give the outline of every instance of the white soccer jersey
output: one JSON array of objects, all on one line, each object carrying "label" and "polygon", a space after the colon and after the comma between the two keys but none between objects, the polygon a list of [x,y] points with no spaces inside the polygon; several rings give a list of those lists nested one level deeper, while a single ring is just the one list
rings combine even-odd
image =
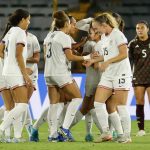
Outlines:
[{"label": "white soccer jersey", "polygon": [[101,48],[102,42],[100,39],[94,46],[94,50],[98,52],[101,56],[103,56],[103,52]]},{"label": "white soccer jersey", "polygon": [[[97,43],[93,41],[88,41],[84,44],[83,49],[83,53],[92,53],[94,50],[94,45]],[[91,67],[87,67],[86,70],[86,74],[87,78],[94,74],[95,73],[95,69],[94,68],[90,66]]]},{"label": "white soccer jersey", "polygon": [[43,45],[48,46],[50,36],[52,32],[50,31],[45,38],[44,41]]},{"label": "white soccer jersey", "polygon": [[[27,58],[29,58],[33,57],[34,52],[35,53],[39,53],[40,51],[40,46],[38,40],[36,36],[28,32],[27,35]],[[38,74],[38,68],[37,63],[27,63],[27,67],[32,69],[34,71],[32,72],[37,72]]]},{"label": "white soccer jersey", "polygon": [[68,65],[67,67],[66,61],[67,59],[65,54],[64,51],[67,48],[71,49],[71,40],[70,36],[61,31],[54,31],[54,32],[49,34],[49,42],[46,49],[46,58],[45,67],[45,71],[44,73],[45,77],[48,76],[61,76],[70,75],[70,70],[68,70]]},{"label": "white soccer jersey", "polygon": [[[119,49],[118,47],[123,44],[127,44],[127,40],[123,33],[118,29],[116,28],[114,28],[110,34],[109,36],[102,35],[101,44],[100,52],[101,50],[103,51],[104,61],[106,61],[112,58],[117,56],[119,53]],[[110,64],[103,74],[105,76],[109,77],[113,79],[117,77],[122,77],[120,76],[126,77],[130,77],[131,75],[131,69],[130,65],[129,60],[130,59],[126,58],[118,62]]]},{"label": "white soccer jersey", "polygon": [[23,54],[22,52],[24,63],[26,66],[27,50],[27,41],[26,34],[25,30],[23,30],[19,27],[12,27],[5,36],[3,40],[1,41],[5,42],[5,55],[4,62],[3,75],[8,76],[22,76],[21,70],[20,69],[18,65],[18,63],[16,59],[16,45],[20,43],[24,45],[23,50]]},{"label": "white soccer jersey", "polygon": [[[102,73],[98,70],[95,70],[93,66],[89,66],[91,67],[87,67],[86,70],[86,88],[85,86],[86,92],[86,96],[89,96],[94,94],[95,93],[95,89],[97,86],[100,80],[101,74]],[[97,43],[93,41],[87,41],[84,46],[83,49],[83,54],[84,52],[91,53],[94,51],[95,51],[95,46]]]}]

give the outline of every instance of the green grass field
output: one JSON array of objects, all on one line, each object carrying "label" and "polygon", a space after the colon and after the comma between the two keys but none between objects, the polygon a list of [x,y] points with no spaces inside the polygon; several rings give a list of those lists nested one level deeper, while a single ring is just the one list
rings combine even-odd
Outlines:
[{"label": "green grass field", "polygon": [[[73,128],[72,129],[72,134],[73,134],[76,141],[77,142],[72,142],[54,143],[50,143],[47,141],[48,131],[47,124],[43,125],[40,129],[39,134],[40,132],[40,142],[36,143],[29,142],[25,143],[17,143],[19,144],[11,143],[7,143],[9,144],[4,143],[0,143],[0,150],[92,150],[90,149],[95,150],[150,150],[150,121],[146,121],[145,124],[145,128],[147,135],[143,137],[136,137],[137,128],[136,123],[134,120],[132,123],[132,143],[128,144],[120,144],[112,142],[98,143],[88,143],[84,141],[85,133],[85,128],[84,121],[82,121]],[[98,133],[99,133],[95,126],[93,126],[93,134],[95,139],[98,135],[99,137]],[[24,130],[23,136],[27,138],[27,135],[25,131]]]}]

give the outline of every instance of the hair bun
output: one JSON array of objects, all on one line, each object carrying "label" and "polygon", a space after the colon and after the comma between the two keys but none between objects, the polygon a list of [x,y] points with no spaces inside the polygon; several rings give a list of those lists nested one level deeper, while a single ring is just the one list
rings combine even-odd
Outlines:
[{"label": "hair bun", "polygon": [[54,19],[61,19],[65,17],[66,15],[64,11],[58,11],[54,13],[53,16]]}]

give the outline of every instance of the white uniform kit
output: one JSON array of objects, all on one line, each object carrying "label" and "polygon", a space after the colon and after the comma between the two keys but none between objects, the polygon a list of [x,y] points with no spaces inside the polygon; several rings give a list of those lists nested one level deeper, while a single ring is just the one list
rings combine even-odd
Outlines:
[{"label": "white uniform kit", "polygon": [[[91,67],[87,67],[86,70],[86,77],[85,92],[87,97],[88,95],[88,97],[95,94],[96,89],[98,84],[100,80],[101,74],[99,70],[95,70],[93,66],[89,66]],[[92,53],[95,49],[95,45],[96,47],[97,43],[93,41],[87,41],[84,46],[83,49],[83,53],[87,52],[88,53]]]},{"label": "white uniform kit", "polygon": [[44,75],[46,79],[46,84],[49,86],[55,86],[62,87],[73,82],[73,78],[71,76],[71,72],[69,68],[68,70],[68,65],[66,62],[68,61],[64,52],[66,48],[67,49],[71,49],[71,40],[70,36],[61,31],[55,31],[47,35],[50,37],[46,39],[49,39],[49,43],[47,44],[46,51],[46,58]]},{"label": "white uniform kit", "polygon": [[[99,85],[100,86],[107,88],[114,89],[122,89],[129,90],[129,89],[131,85],[131,75],[132,77],[130,64],[128,58],[127,58],[115,63],[111,63],[106,69],[103,73]],[[112,58],[117,56],[119,53],[119,49],[118,47],[124,44],[127,44],[127,40],[123,33],[118,29],[116,28],[114,28],[110,34],[108,36],[102,35],[101,40],[101,46],[100,50],[104,51],[103,52],[104,60],[104,62]]]},{"label": "white uniform kit", "polygon": [[4,76],[2,74],[4,62],[3,58],[0,57],[0,92],[6,89],[7,89],[7,87]]},{"label": "white uniform kit", "polygon": [[27,50],[27,41],[26,34],[25,30],[23,30],[19,27],[12,27],[7,33],[3,39],[2,41],[5,43],[5,48],[4,61],[4,65],[2,75],[4,75],[7,83],[8,87],[13,88],[20,86],[25,85],[25,82],[22,74],[17,61],[16,56],[16,46],[17,44],[21,44],[24,45],[23,50],[23,54],[22,52],[24,63],[26,66]]},{"label": "white uniform kit", "polygon": [[[29,58],[33,57],[34,53],[39,53],[40,51],[40,46],[38,40],[36,36],[28,32],[27,35],[27,58]],[[31,79],[34,86],[36,87],[36,85],[38,77],[38,68],[37,63],[27,63],[27,68],[30,68],[33,72],[30,76]]]}]

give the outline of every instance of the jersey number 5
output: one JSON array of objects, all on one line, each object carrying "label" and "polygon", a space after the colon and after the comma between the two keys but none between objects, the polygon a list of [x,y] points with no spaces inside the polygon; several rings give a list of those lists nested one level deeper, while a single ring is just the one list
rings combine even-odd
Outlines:
[{"label": "jersey number 5", "polygon": [[50,58],[52,56],[51,47],[52,43],[49,43],[48,46],[49,50],[48,48],[47,58]]},{"label": "jersey number 5", "polygon": [[104,48],[104,55],[108,55],[108,51],[107,48]]},{"label": "jersey number 5", "polygon": [[147,57],[146,49],[143,49],[142,52],[142,57],[145,58]]}]

